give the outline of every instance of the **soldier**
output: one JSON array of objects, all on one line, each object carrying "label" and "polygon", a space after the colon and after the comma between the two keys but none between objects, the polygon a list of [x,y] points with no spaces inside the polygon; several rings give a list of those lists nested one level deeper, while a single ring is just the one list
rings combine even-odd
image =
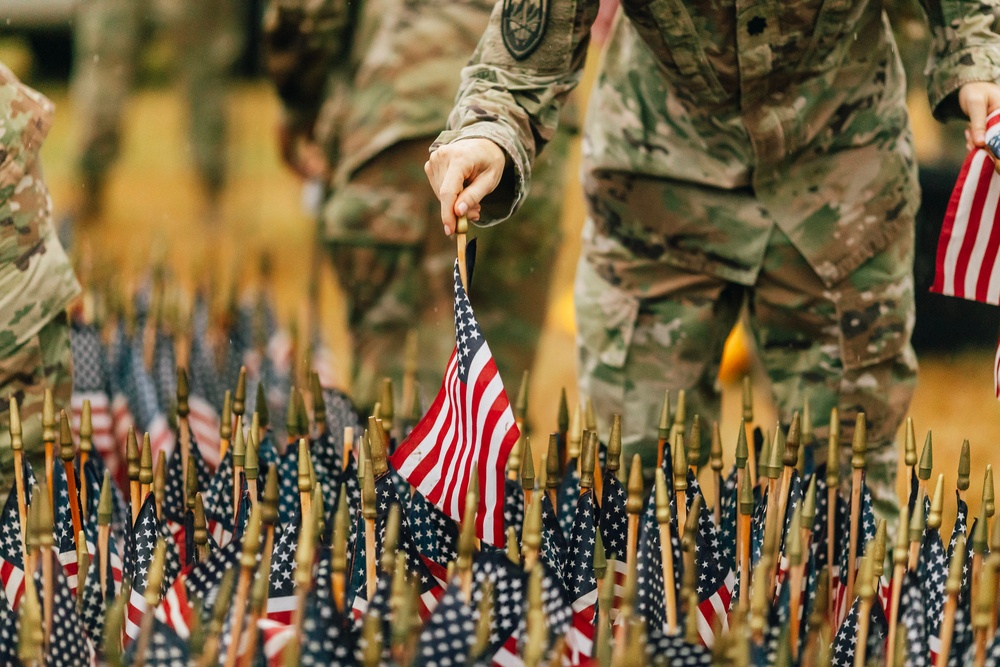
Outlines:
[{"label": "soldier", "polygon": [[[79,216],[88,219],[100,214],[107,175],[120,150],[123,112],[134,78],[146,21],[153,3],[148,0],[84,0],[80,4],[75,25],[75,65],[72,86],[80,138],[79,170],[83,187]],[[232,0],[184,0],[167,20],[175,44],[178,69],[182,77],[189,109],[190,146],[208,204],[210,216],[214,215],[225,181],[225,105],[226,79],[242,44],[237,6]]]},{"label": "soldier", "polygon": [[51,389],[57,404],[69,405],[72,386],[70,341],[66,307],[80,290],[68,258],[56,237],[51,218],[51,201],[43,178],[38,153],[52,122],[54,107],[47,98],[20,82],[8,68],[0,63],[0,320],[0,488],[9,489],[13,479],[9,429],[9,408],[11,396],[19,401],[24,444],[30,460],[38,465],[43,459],[41,412],[45,388]]},{"label": "soldier", "polygon": [[[286,160],[303,176],[321,179],[326,187],[319,216],[319,232],[326,244],[347,302],[347,317],[354,353],[352,392],[359,407],[369,409],[377,399],[381,377],[402,375],[406,332],[416,328],[419,349],[417,375],[425,394],[436,390],[454,341],[452,268],[456,250],[436,229],[438,205],[433,193],[427,192],[423,170],[429,141],[443,128],[458,85],[459,72],[475,48],[475,41],[488,22],[492,0],[465,0],[461,2],[378,0],[349,3],[344,0],[322,0],[318,2],[273,2],[265,18],[266,59],[285,109],[281,143]],[[548,290],[558,243],[564,164],[574,124],[569,120],[535,170],[535,189],[518,218],[503,234],[489,235],[476,265],[471,298],[503,376],[510,378],[531,367],[546,309]]]},{"label": "soldier", "polygon": [[[849,444],[858,410],[868,416],[869,479],[880,515],[894,515],[895,435],[910,402],[918,364],[909,342],[913,324],[913,218],[918,205],[915,160],[905,104],[904,76],[880,2],[868,0],[794,1],[668,0],[658,3],[623,0],[592,97],[585,129],[584,183],[589,206],[575,288],[582,392],[595,400],[603,432],[613,413],[622,413],[626,453],[639,452],[648,467],[655,459],[657,412],[664,389],[687,388],[688,412],[709,421],[719,415],[719,393],[715,383],[721,346],[745,302],[784,423],[809,398],[814,416],[839,406],[844,442]],[[498,223],[516,209],[530,181],[532,160],[553,135],[561,102],[578,78],[598,1],[506,0],[499,2],[471,65],[465,69],[457,102],[426,169],[448,233],[463,212],[483,226]],[[976,144],[982,145],[986,114],[1000,105],[1000,38],[992,30],[997,0],[971,4],[955,0],[925,1],[934,42],[928,87],[932,109],[940,120],[965,112]],[[817,425],[817,437],[825,437],[827,425]]]}]

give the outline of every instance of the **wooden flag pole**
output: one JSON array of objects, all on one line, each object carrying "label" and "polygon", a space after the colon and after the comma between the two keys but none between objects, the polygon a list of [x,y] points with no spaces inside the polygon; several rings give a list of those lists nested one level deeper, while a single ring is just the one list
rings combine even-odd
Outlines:
[{"label": "wooden flag pole", "polygon": [[9,429],[14,462],[14,469],[20,530],[21,548],[23,563],[27,563],[26,535],[27,521],[27,508],[23,470],[23,446],[22,429],[18,401],[15,396],[11,394],[9,403],[10,423]]},{"label": "wooden flag pole", "polygon": [[[840,482],[839,458],[840,438],[839,408],[834,407],[831,411],[829,427],[826,468],[827,502],[827,515],[826,519],[827,537],[827,563],[836,563],[835,557],[836,535],[836,513]],[[827,617],[832,627],[834,620],[835,597],[832,590],[833,582],[833,577],[828,576],[826,582],[829,589],[826,593],[826,598],[828,606]]]},{"label": "wooden flag pole", "polygon": [[923,534],[926,523],[926,512],[923,492],[918,492],[917,499],[909,525],[908,536],[909,541],[908,568],[911,571],[916,571]]},{"label": "wooden flag pole", "polygon": [[637,453],[633,457],[627,483],[626,511],[628,516],[627,533],[627,563],[636,563],[640,516],[643,507],[643,487],[641,459]]},{"label": "wooden flag pole", "polygon": [[240,478],[244,471],[246,444],[243,426],[242,416],[240,415],[235,418],[235,428],[232,439],[233,489],[232,498],[233,516],[236,517],[239,510],[239,505],[241,498],[241,487]]},{"label": "wooden flag pole", "polygon": [[128,432],[126,450],[127,469],[129,481],[130,501],[133,527],[137,520],[141,502],[140,499],[140,484],[139,480],[140,460],[139,448],[134,427],[130,426]]},{"label": "wooden flag pole", "polygon": [[862,560],[857,588],[860,601],[858,615],[858,624],[855,644],[854,667],[865,667],[871,612],[875,594],[873,570],[873,553],[867,553]]},{"label": "wooden flag pole", "polygon": [[349,512],[345,493],[341,493],[338,503],[338,508],[334,518],[334,523],[331,565],[331,582],[334,605],[339,612],[344,612],[345,594],[345,583],[347,568],[347,554],[349,523]]},{"label": "wooden flag pole", "polygon": [[468,222],[468,217],[463,215],[458,218],[456,226],[457,258],[458,258],[459,272],[463,288],[468,289],[467,266],[466,257]]},{"label": "wooden flag pole", "polygon": [[658,427],[657,460],[657,467],[660,468],[663,464],[664,452],[669,442],[670,436],[670,407],[669,390],[665,390]]},{"label": "wooden flag pole", "polygon": [[[907,490],[906,503],[914,492],[916,466],[918,461],[916,450],[914,425],[912,417],[907,417],[906,422],[904,453],[904,461],[907,477],[906,482]],[[893,653],[891,647],[888,653]]]},{"label": "wooden flag pole", "polygon": [[964,535],[959,535],[956,540],[945,588],[947,595],[940,634],[940,647],[934,667],[947,667],[949,656],[954,633],[955,619],[958,601],[958,595],[961,588],[966,550],[966,541]]},{"label": "wooden flag pole", "polygon": [[901,503],[900,514],[896,540],[893,552],[893,570],[890,603],[888,618],[889,623],[886,653],[886,667],[892,667],[895,663],[896,639],[898,624],[898,614],[900,603],[902,582],[905,574],[908,557],[908,503]]},{"label": "wooden flag pole", "polygon": [[79,468],[82,481],[79,488],[80,502],[84,520],[88,520],[88,487],[85,470],[90,454],[93,449],[92,437],[93,433],[92,422],[92,409],[89,399],[84,399],[82,403],[79,434]]},{"label": "wooden flag pole", "polygon": [[361,503],[365,529],[365,547],[367,599],[372,600],[374,595],[377,581],[376,538],[376,524],[377,512],[374,479],[370,465],[366,465],[363,478]]},{"label": "wooden flag pole", "polygon": [[222,412],[221,414],[219,436],[219,453],[220,461],[224,458],[229,449],[233,430],[232,413],[232,398],[231,391],[227,389],[225,392]]},{"label": "wooden flag pole", "polygon": [[720,427],[718,421],[714,421],[711,443],[710,456],[710,466],[712,470],[712,476],[715,498],[714,515],[716,526],[721,525],[721,506],[723,486],[722,472],[723,468],[721,437]]},{"label": "wooden flag pole", "polygon": [[143,440],[140,451],[139,485],[140,491],[139,498],[140,505],[145,501],[146,497],[151,491],[154,478],[150,436],[148,432],[143,434]]},{"label": "wooden flag pole", "polygon": [[76,477],[74,466],[75,452],[69,420],[64,409],[60,414],[60,454],[67,482],[71,518],[74,530],[74,537],[78,536],[83,528],[78,500],[78,493]]},{"label": "wooden flag pole", "polygon": [[50,388],[46,388],[44,393],[42,419],[42,436],[45,452],[44,470],[45,482],[49,499],[50,507],[54,506],[53,486],[54,450],[57,437],[55,412],[53,395]]},{"label": "wooden flag pole", "polygon": [[[144,665],[149,646],[155,616],[155,610],[159,603],[164,574],[166,547],[165,541],[161,537],[156,543],[152,560],[150,564],[146,588],[143,595],[147,610],[140,622],[140,631],[136,643],[136,649],[134,655],[134,667],[140,667]],[[239,644],[238,640],[234,638],[233,645]]]},{"label": "wooden flag pole", "polygon": [[246,611],[249,591],[257,564],[258,551],[260,546],[261,516],[259,508],[253,508],[251,512],[243,539],[242,549],[240,559],[240,571],[235,596],[232,607],[231,626],[232,630],[231,634],[232,640],[227,650],[225,662],[225,667],[235,667],[238,651],[241,641],[244,618]]},{"label": "wooden flag pole", "polygon": [[680,536],[683,537],[684,526],[686,525],[687,505],[687,493],[688,485],[687,481],[688,467],[687,453],[683,440],[683,435],[675,430],[672,445],[673,471],[673,483],[676,500],[677,513]]},{"label": "wooden flag pole", "polygon": [[750,467],[752,484],[756,484],[758,476],[756,443],[753,436],[755,427],[752,392],[752,384],[749,376],[744,376],[743,381],[742,407],[745,432],[745,436],[747,440],[749,454],[748,459]]},{"label": "wooden flag pole", "polygon": [[659,527],[660,543],[668,634],[674,634],[677,630],[677,622],[676,589],[670,523],[671,516],[665,474],[662,468],[658,467],[655,471],[655,487],[656,517]]},{"label": "wooden flag pole", "polygon": [[110,473],[105,469],[100,495],[97,515],[98,527],[98,542],[97,546],[99,559],[99,576],[101,588],[101,599],[107,602],[107,575],[109,556],[109,546],[112,515],[112,497]]},{"label": "wooden flag pole", "polygon": [[[176,369],[177,375],[177,388],[176,392],[177,406],[176,410],[182,470],[187,471],[187,464],[190,456],[191,436],[188,418],[190,410],[188,401],[189,397],[188,379],[186,370],[181,366]],[[187,498],[186,479],[181,481],[184,485],[182,497]]]},{"label": "wooden flag pole", "polygon": [[739,574],[740,590],[739,607],[744,613],[749,611],[751,590],[750,585],[751,551],[751,525],[754,508],[753,484],[750,471],[749,462],[745,462],[745,469],[740,471],[742,482],[739,486],[739,519],[737,535],[738,545]]},{"label": "wooden flag pole", "polygon": [[790,641],[791,655],[797,658],[799,651],[800,617],[802,586],[804,577],[805,563],[803,556],[804,550],[801,528],[802,522],[802,505],[798,505],[793,511],[786,550],[790,566],[789,575],[790,607]]},{"label": "wooden flag pole", "polygon": [[848,577],[846,583],[846,599],[853,602],[857,567],[857,549],[859,538],[861,491],[865,462],[865,454],[867,447],[866,420],[864,413],[858,413],[856,420],[852,443],[852,452],[851,463],[853,471],[852,476],[851,508],[850,523],[848,565]]},{"label": "wooden flag pole", "polygon": [[44,645],[49,648],[51,638],[54,606],[55,584],[53,576],[53,550],[54,542],[52,506],[48,502],[48,497],[43,493],[38,496],[35,528],[36,532],[36,542],[39,548],[39,558],[41,559],[42,571],[43,599]]}]

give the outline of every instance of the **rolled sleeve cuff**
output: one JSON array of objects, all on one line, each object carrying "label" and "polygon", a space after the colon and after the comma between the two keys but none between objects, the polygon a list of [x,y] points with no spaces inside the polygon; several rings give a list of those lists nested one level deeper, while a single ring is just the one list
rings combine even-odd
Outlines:
[{"label": "rolled sleeve cuff", "polygon": [[507,157],[507,167],[500,183],[494,192],[483,199],[481,219],[474,224],[481,227],[493,226],[510,218],[518,209],[529,191],[531,178],[531,162],[526,150],[516,139],[513,131],[501,123],[495,122],[480,122],[455,130],[446,130],[439,135],[430,148],[432,153],[440,146],[466,139],[481,138],[491,140],[503,150]]},{"label": "rolled sleeve cuff", "polygon": [[964,84],[972,82],[989,82],[1000,83],[1000,46],[976,46],[958,51],[937,62],[929,74],[927,85],[930,105],[935,117],[941,121],[965,117],[959,106],[956,93]]}]

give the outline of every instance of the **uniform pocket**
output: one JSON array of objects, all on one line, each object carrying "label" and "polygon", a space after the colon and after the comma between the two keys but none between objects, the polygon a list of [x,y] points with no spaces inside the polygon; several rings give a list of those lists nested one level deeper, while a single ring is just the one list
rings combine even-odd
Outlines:
[{"label": "uniform pocket", "polygon": [[615,369],[623,368],[627,359],[636,325],[639,308],[639,299],[608,282],[584,259],[578,264],[575,292],[575,303],[579,344],[603,365]]},{"label": "uniform pocket", "polygon": [[843,366],[847,370],[859,370],[898,357],[909,345],[914,323],[913,279],[907,275],[896,282],[861,292],[850,292],[837,299],[837,313],[840,329],[840,342]]}]

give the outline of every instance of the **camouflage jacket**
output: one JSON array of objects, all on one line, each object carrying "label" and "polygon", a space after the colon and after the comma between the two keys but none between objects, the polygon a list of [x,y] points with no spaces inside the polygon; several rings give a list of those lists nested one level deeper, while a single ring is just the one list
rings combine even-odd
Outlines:
[{"label": "camouflage jacket", "polygon": [[459,83],[459,73],[468,61],[488,21],[494,0],[280,0],[271,2],[265,15],[265,60],[291,124],[313,129],[335,171],[333,181],[343,180],[372,157],[399,141],[436,136],[445,126]]},{"label": "camouflage jacket", "polygon": [[34,335],[69,303],[79,290],[71,265],[54,232],[48,195],[43,184],[35,182],[42,177],[37,161],[40,147],[52,123],[54,106],[47,98],[20,82],[8,68],[0,63],[0,359]]},{"label": "camouflage jacket", "polygon": [[[912,141],[905,103],[905,81],[881,1],[874,0],[622,0],[592,96],[584,136],[585,175],[617,171],[665,181],[663,211],[697,211],[702,233],[679,239],[663,233],[663,258],[694,270],[709,270],[736,281],[751,282],[760,264],[770,229],[779,224],[828,286],[835,283],[911,227],[918,201]],[[497,213],[489,223],[504,219],[520,202],[529,183],[532,159],[552,135],[563,99],[579,80],[598,0],[499,0],[471,65],[465,69],[458,100],[438,144],[469,137],[490,137],[510,156],[512,180],[483,210]],[[940,119],[958,113],[954,93],[964,82],[1000,80],[1000,38],[991,30],[1000,0],[922,0],[934,39],[927,80],[931,104]],[[741,204],[733,209],[697,205],[705,190],[728,193]]]}]

